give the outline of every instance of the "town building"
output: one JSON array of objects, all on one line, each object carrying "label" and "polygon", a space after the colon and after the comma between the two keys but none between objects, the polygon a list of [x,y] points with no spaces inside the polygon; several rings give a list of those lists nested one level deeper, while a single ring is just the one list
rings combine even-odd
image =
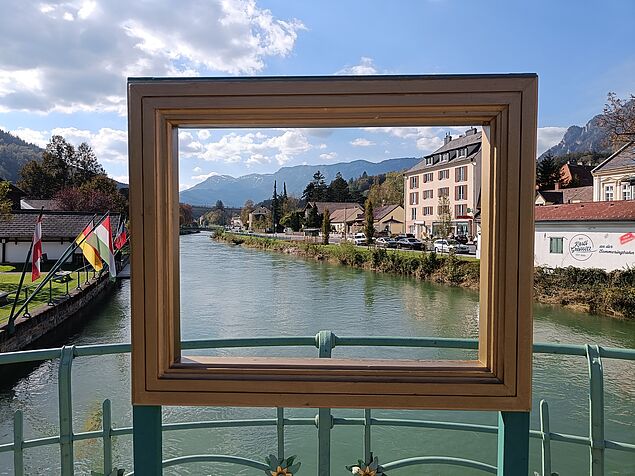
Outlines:
[{"label": "town building", "polygon": [[363,227],[364,208],[358,204],[346,204],[349,206],[342,208],[336,208],[332,213],[329,207],[330,216],[329,217],[331,225],[335,230],[335,232],[342,234],[344,233],[349,234],[355,232]]},{"label": "town building", "polygon": [[593,201],[593,185],[588,186],[550,190],[538,191],[537,190],[535,204],[540,206],[549,205],[569,203],[574,203],[589,202]]},{"label": "town building", "polygon": [[[42,218],[42,251],[46,261],[55,261],[60,258],[69,245],[90,222],[94,218],[94,213],[82,212],[58,211],[44,211]],[[41,210],[17,210],[12,212],[10,216],[0,218],[0,263],[23,263],[26,257],[32,241],[36,220]],[[114,236],[119,225],[120,216],[114,213],[111,217],[111,230]],[[81,250],[77,249],[75,259],[81,259]]]},{"label": "town building", "polygon": [[390,235],[400,234],[405,232],[405,209],[400,205],[383,205],[385,206],[378,207],[373,210],[374,224],[374,228],[381,233],[387,233]]},{"label": "town building", "polygon": [[573,159],[571,159],[560,168],[560,179],[559,183],[561,187],[570,187],[572,188],[589,186],[593,186],[593,178],[592,174],[593,166],[580,163]]},{"label": "town building", "polygon": [[404,174],[404,192],[405,228],[407,233],[411,233],[420,238],[438,235],[438,226],[444,213],[440,199],[444,196],[448,199],[452,233],[456,235],[465,235],[474,236],[477,230],[474,220],[481,187],[481,143],[482,133],[475,128],[470,128],[462,135],[454,139],[450,135],[446,135],[443,146],[433,152]]},{"label": "town building", "polygon": [[308,207],[316,208],[319,215],[323,214],[325,209],[328,209],[330,214],[337,210],[344,209],[354,209],[355,207],[362,208],[358,203],[354,202],[328,202],[312,201],[307,203],[304,209],[305,217],[308,213]]},{"label": "town building", "polygon": [[635,201],[623,202],[619,203],[615,202],[602,201],[571,204],[535,206],[535,231],[534,266],[555,267],[600,268],[609,271],[619,269],[631,268],[635,266]]},{"label": "town building", "polygon": [[592,173],[593,177],[593,201],[602,201],[631,200],[635,199],[635,141],[630,141],[593,169]]}]

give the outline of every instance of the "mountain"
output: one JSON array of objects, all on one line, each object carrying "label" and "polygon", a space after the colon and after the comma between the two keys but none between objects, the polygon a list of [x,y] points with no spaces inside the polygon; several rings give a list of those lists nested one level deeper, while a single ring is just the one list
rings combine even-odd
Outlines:
[{"label": "mountain", "polygon": [[607,153],[611,151],[608,139],[608,133],[599,125],[601,115],[596,115],[583,127],[575,125],[569,127],[565,133],[563,139],[558,143],[543,153],[538,160],[540,160],[546,155],[550,153],[556,157],[569,154],[584,153]]},{"label": "mountain", "polygon": [[31,160],[40,160],[42,155],[43,149],[33,144],[31,144],[7,132],[0,130],[0,179],[8,180],[14,183],[20,179],[20,171],[25,163]]},{"label": "mountain", "polygon": [[219,199],[227,206],[241,207],[248,198],[257,203],[272,196],[274,180],[278,183],[278,192],[282,193],[283,183],[286,183],[288,194],[300,197],[305,187],[312,179],[314,173],[319,170],[324,176],[327,184],[340,172],[346,180],[359,177],[365,172],[369,175],[383,174],[388,172],[405,170],[413,166],[422,159],[412,157],[390,159],[375,163],[364,160],[357,160],[352,162],[323,165],[303,165],[288,167],[283,167],[273,174],[250,174],[236,178],[228,175],[214,175],[188,189],[180,192],[180,201],[194,205],[212,205]]}]

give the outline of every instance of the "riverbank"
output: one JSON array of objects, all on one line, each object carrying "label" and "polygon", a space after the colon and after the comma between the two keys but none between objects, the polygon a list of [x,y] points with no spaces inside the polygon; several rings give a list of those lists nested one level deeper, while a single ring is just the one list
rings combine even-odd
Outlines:
[{"label": "riverbank", "polygon": [[[416,253],[405,251],[358,247],[351,244],[327,245],[289,241],[221,232],[214,235],[214,239],[236,245],[294,255],[307,259],[321,260],[356,268],[411,277],[459,287],[478,289],[480,280],[480,263],[478,259],[459,255],[444,255],[433,253]],[[608,272],[597,269],[559,268],[555,269],[535,268],[534,277],[534,299],[539,303],[556,305],[590,313],[622,318],[635,319],[635,270],[614,271]]]}]

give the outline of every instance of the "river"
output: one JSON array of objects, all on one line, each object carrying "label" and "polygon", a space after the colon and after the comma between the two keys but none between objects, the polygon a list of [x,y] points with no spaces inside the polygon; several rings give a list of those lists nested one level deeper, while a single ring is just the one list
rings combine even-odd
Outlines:
[{"label": "river", "polygon": [[[478,295],[472,291],[379,274],[214,242],[206,233],[181,237],[182,303],[182,338],[290,335],[312,335],[321,330],[330,330],[340,335],[376,335],[477,337]],[[532,428],[538,428],[538,401],[545,399],[550,403],[551,431],[584,435],[588,433],[588,376],[584,357],[539,355],[534,358],[534,374]],[[74,429],[79,432],[99,425],[101,401],[107,397],[112,400],[114,426],[130,426],[129,355],[76,358],[73,365]],[[50,361],[26,370],[0,387],[0,444],[11,441],[13,412],[19,408],[25,412],[25,436],[29,438],[57,433],[57,361]],[[384,462],[412,456],[431,455],[461,456],[496,464],[496,438],[492,435],[451,431],[373,427],[373,451]],[[534,311],[534,337],[536,342],[587,343],[635,348],[635,323],[594,316],[536,304]],[[232,454],[261,460],[276,449],[275,428],[175,431],[164,434],[164,458],[188,454]],[[635,365],[631,362],[605,360],[606,438],[632,443],[635,432]],[[128,282],[123,282],[113,295],[71,334],[50,345],[128,342],[130,337],[130,298]],[[164,422],[230,418],[275,417],[274,409],[167,407],[163,411]],[[346,474],[344,467],[362,456],[362,427],[336,427],[332,433],[332,474]],[[315,427],[291,427],[286,430],[287,454],[298,454],[303,465],[299,474],[315,474],[317,440]],[[588,474],[588,449],[565,443],[552,443],[553,469],[562,476]],[[376,416],[419,418],[497,424],[495,412],[375,411]],[[451,358],[474,355],[467,351],[437,350],[335,349],[333,356],[404,356],[420,358]],[[27,474],[57,474],[59,466],[59,450],[55,447],[25,450]],[[100,441],[75,443],[76,475],[100,469]],[[223,464],[214,466],[207,464],[171,468],[166,474],[256,475],[262,472]],[[635,474],[635,459],[632,454],[607,450],[607,474]],[[430,466],[392,471],[391,474],[461,475],[482,474],[472,470]],[[113,458],[117,467],[131,469],[131,437],[116,437]],[[315,349],[220,350],[221,354],[280,355],[317,355]],[[531,439],[531,471],[540,471],[540,448],[538,440]],[[11,453],[0,454],[0,474],[13,474]],[[288,410],[287,416],[314,416],[315,410]],[[336,416],[361,416],[360,410],[333,410]]]}]

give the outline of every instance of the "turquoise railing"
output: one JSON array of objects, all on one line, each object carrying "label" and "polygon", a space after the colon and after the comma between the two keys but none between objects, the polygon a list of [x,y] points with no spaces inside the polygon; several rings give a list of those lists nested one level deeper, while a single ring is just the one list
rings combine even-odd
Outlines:
[{"label": "turquoise railing", "polygon": [[[423,456],[404,459],[381,464],[386,471],[417,465],[442,464],[476,469],[488,474],[501,474],[501,429],[506,427],[467,423],[405,419],[375,418],[370,410],[363,410],[359,418],[338,418],[327,408],[318,409],[315,418],[286,418],[284,408],[277,408],[275,418],[202,421],[160,424],[161,407],[135,407],[133,427],[113,427],[110,399],[103,400],[102,430],[82,432],[74,432],[72,420],[72,388],[71,371],[74,358],[89,356],[130,353],[131,344],[106,344],[102,345],[74,346],[0,354],[0,365],[6,365],[42,361],[59,358],[58,382],[59,402],[59,435],[25,440],[23,432],[23,412],[18,410],[14,413],[13,442],[0,445],[0,453],[13,451],[14,473],[18,476],[24,475],[24,452],[33,448],[58,444],[61,457],[61,475],[72,475],[74,471],[73,443],[79,441],[101,439],[103,446],[103,475],[111,475],[115,468],[112,451],[113,437],[132,434],[151,449],[153,442],[160,455],[160,438],[145,430],[153,425],[144,424],[158,421],[163,432],[205,429],[270,426],[277,428],[277,458],[285,458],[285,428],[291,426],[316,426],[318,434],[318,475],[330,475],[330,453],[331,431],[335,426],[358,426],[363,428],[363,459],[370,460],[372,449],[372,428],[382,426],[453,430],[487,433],[499,436],[499,460],[498,467],[478,461],[446,456]],[[535,344],[533,353],[581,356],[586,358],[589,372],[589,435],[573,435],[550,431],[549,406],[545,400],[540,402],[540,429],[530,430],[528,437],[540,440],[542,449],[542,476],[551,476],[551,442],[560,442],[585,446],[589,449],[589,474],[593,476],[604,475],[605,449],[635,453],[635,444],[604,439],[604,373],[602,359],[635,360],[635,349],[610,348],[591,345]],[[380,346],[465,349],[477,349],[478,341],[471,339],[417,338],[385,337],[339,337],[328,331],[323,331],[314,336],[234,339],[217,339],[186,341],[182,343],[182,350],[195,350],[222,348],[249,348],[269,346],[305,346],[318,347],[320,358],[330,358],[332,349],[338,346]],[[160,461],[160,466],[164,468],[197,462],[231,463],[265,471],[268,465],[252,459],[229,455],[187,455]],[[158,474],[161,468],[154,472],[146,466],[145,474]],[[145,457],[135,451],[135,457]],[[507,417],[502,412],[499,420]]]}]

